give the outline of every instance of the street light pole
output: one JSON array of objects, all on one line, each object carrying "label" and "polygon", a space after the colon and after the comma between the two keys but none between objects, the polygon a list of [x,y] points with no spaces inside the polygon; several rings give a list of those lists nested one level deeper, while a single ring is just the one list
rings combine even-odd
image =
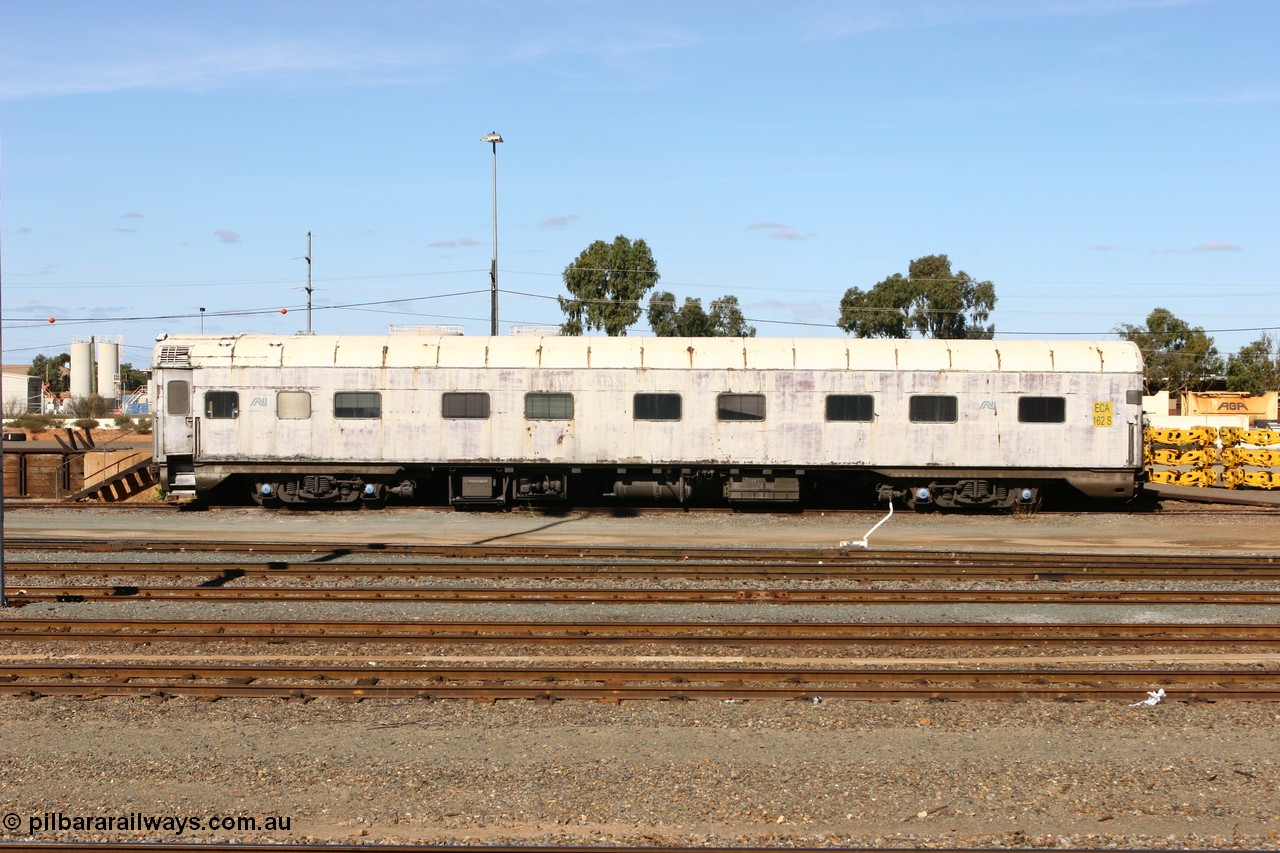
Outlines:
[{"label": "street light pole", "polygon": [[480,138],[482,141],[491,143],[493,153],[492,180],[493,192],[493,249],[491,267],[491,335],[496,337],[498,333],[498,281],[497,258],[498,237],[497,224],[497,173],[496,144],[503,142],[501,135],[496,132],[491,132]]}]

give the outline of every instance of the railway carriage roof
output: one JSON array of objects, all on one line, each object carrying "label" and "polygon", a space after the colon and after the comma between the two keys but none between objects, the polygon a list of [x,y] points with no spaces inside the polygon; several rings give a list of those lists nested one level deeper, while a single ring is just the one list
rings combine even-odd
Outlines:
[{"label": "railway carriage roof", "polygon": [[1139,348],[1129,341],[864,339],[585,337],[537,336],[474,337],[402,334],[383,336],[247,335],[231,336],[174,336],[157,343],[152,364],[172,367],[188,354],[191,366],[392,367],[473,367],[566,369],[598,368],[816,370],[955,370],[960,371],[1134,373],[1143,370]]}]

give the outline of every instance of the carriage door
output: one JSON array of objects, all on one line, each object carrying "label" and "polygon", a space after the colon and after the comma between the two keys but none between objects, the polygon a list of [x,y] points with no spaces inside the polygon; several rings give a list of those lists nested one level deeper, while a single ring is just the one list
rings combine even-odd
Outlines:
[{"label": "carriage door", "polygon": [[154,415],[153,433],[154,465],[158,470],[160,485],[172,495],[194,494],[195,486],[193,458],[194,442],[193,429],[192,370],[166,369],[157,371],[158,377],[154,385],[152,399]]},{"label": "carriage door", "polygon": [[162,439],[157,443],[161,452],[165,457],[178,456],[190,457],[194,451],[193,425],[192,374],[190,370],[165,370],[163,385],[157,389],[159,393],[159,429]]}]

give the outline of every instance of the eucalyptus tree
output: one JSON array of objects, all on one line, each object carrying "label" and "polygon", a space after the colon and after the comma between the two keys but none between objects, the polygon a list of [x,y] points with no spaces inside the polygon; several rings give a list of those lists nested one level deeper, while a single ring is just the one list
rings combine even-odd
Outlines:
[{"label": "eucalyptus tree", "polygon": [[563,272],[563,278],[570,297],[557,297],[560,307],[567,317],[560,331],[566,335],[581,335],[590,330],[602,330],[611,336],[622,336],[642,315],[642,299],[656,284],[660,276],[651,251],[643,239],[633,241],[619,234],[611,244],[598,240],[590,244]]},{"label": "eucalyptus tree", "polygon": [[866,291],[851,287],[841,300],[839,328],[858,337],[906,338],[915,335],[932,338],[991,339],[994,335],[994,325],[986,323],[996,303],[995,287],[991,281],[977,281],[964,271],[953,272],[947,254],[920,257],[910,262],[907,276],[895,273]]}]

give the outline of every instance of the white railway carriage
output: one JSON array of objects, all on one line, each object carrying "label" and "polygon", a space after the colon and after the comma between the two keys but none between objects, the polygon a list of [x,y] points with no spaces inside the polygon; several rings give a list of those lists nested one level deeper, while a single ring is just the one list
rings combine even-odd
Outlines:
[{"label": "white railway carriage", "polygon": [[456,506],[610,498],[733,503],[898,499],[911,506],[1007,506],[1037,502],[1044,488],[1063,484],[1091,497],[1121,499],[1133,496],[1141,473],[1142,356],[1130,342],[715,338],[406,336],[183,336],[160,340],[154,352],[155,458],[159,480],[172,494],[199,494],[234,483],[264,504],[374,503],[433,490]]}]

